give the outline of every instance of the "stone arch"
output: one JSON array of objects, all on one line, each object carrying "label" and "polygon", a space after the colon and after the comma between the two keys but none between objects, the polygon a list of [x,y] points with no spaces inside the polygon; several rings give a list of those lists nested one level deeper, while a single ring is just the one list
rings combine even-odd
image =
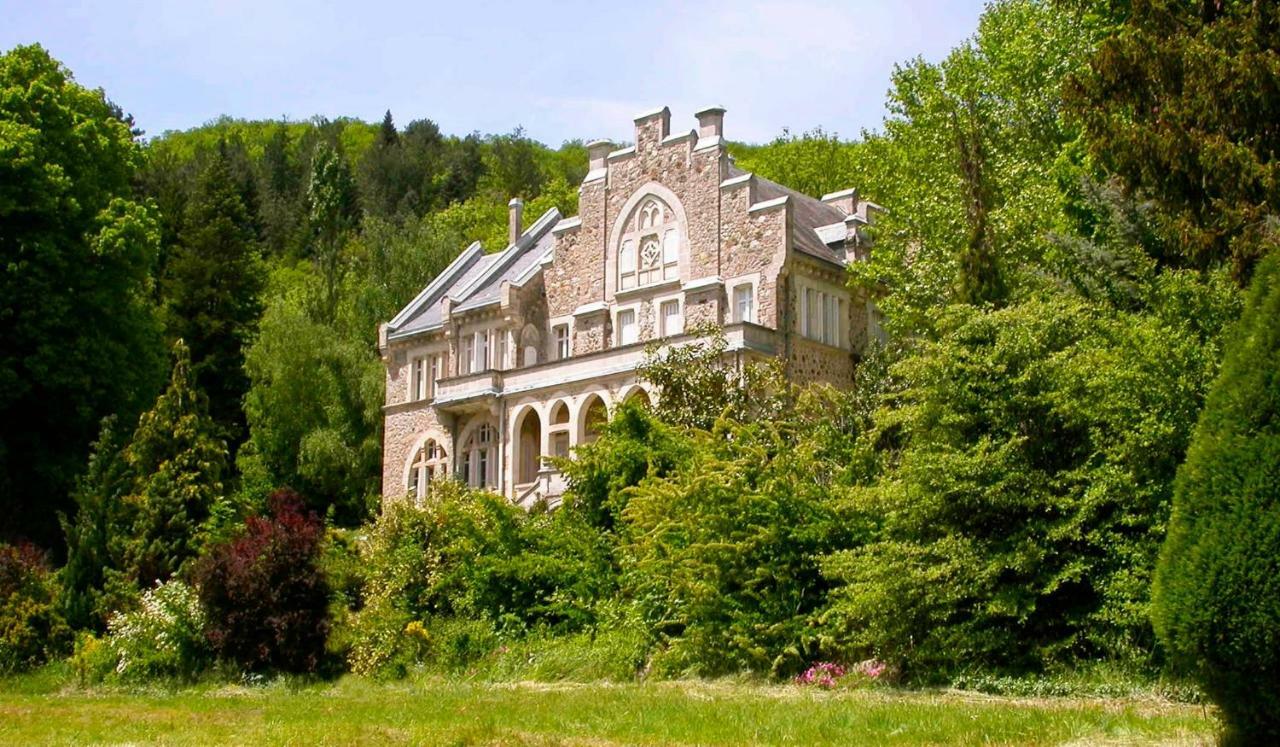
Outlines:
[{"label": "stone arch", "polygon": [[514,454],[513,484],[518,486],[530,483],[537,479],[538,472],[541,468],[542,456],[542,419],[536,407],[530,405],[516,415],[514,432],[516,436]]},{"label": "stone arch", "polygon": [[678,265],[681,275],[686,273],[690,264],[689,225],[681,200],[672,190],[655,181],[650,181],[635,190],[622,206],[610,231],[608,247],[606,254],[606,292],[611,295],[618,291],[618,255],[620,240],[637,210],[646,199],[655,198],[663,203],[673,213],[679,236]]},{"label": "stone arch", "polygon": [[592,392],[583,399],[579,407],[577,422],[577,444],[592,443],[598,438],[602,425],[608,420],[609,414],[608,408],[605,400],[601,393]]},{"label": "stone arch", "polygon": [[652,408],[653,400],[648,391],[643,387],[639,385],[635,385],[625,391],[620,399],[620,402],[636,404],[646,409]]}]

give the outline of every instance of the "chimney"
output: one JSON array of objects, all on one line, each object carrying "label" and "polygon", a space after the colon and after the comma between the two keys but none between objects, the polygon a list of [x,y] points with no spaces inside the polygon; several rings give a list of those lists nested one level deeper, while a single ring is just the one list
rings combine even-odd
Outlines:
[{"label": "chimney", "polygon": [[517,197],[513,197],[508,204],[509,210],[509,244],[514,244],[522,233],[522,212],[524,203]]},{"label": "chimney", "polygon": [[588,153],[589,163],[589,172],[593,172],[601,171],[606,168],[606,161],[608,154],[614,150],[614,143],[608,140],[601,139],[587,143],[586,148]]},{"label": "chimney", "polygon": [[695,113],[699,124],[699,139],[723,137],[723,119],[726,110],[722,107],[716,106],[707,108]]}]

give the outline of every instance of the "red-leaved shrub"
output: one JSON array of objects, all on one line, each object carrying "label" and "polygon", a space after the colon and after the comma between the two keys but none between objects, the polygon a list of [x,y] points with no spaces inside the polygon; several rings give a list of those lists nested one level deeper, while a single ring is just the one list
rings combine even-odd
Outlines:
[{"label": "red-leaved shrub", "polygon": [[324,526],[314,513],[304,511],[302,498],[292,491],[279,490],[269,498],[270,517],[250,517],[242,534],[233,540],[211,547],[196,569],[196,583],[209,620],[208,637],[217,654],[250,670],[272,669],[293,672],[314,672],[321,662],[329,629],[328,606],[329,588],[317,564]]}]

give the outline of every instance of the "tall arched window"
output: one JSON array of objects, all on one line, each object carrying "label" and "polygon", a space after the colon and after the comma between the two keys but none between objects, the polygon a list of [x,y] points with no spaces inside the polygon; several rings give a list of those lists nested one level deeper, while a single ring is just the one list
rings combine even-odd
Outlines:
[{"label": "tall arched window", "polygon": [[471,487],[479,488],[496,486],[496,429],[486,422],[475,429],[463,446],[462,453],[461,477]]},{"label": "tall arched window", "polygon": [[656,197],[651,196],[641,201],[624,228],[618,248],[618,290],[627,290],[668,280],[676,280],[679,276],[678,264],[680,243],[680,231],[676,216],[669,206]]},{"label": "tall arched window", "polygon": [[446,451],[433,439],[429,439],[416,453],[410,468],[407,487],[410,497],[415,500],[420,500],[426,497],[429,491],[431,481],[448,472]]}]

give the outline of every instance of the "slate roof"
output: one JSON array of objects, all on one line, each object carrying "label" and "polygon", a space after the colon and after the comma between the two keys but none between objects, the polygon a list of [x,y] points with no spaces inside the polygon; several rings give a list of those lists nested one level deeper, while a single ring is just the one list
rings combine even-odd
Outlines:
[{"label": "slate roof", "polygon": [[[795,249],[810,256],[843,266],[846,260],[843,248],[836,250],[829,246],[823,235],[830,235],[831,231],[823,231],[833,224],[842,224],[846,217],[841,210],[820,200],[756,175],[757,199],[762,202],[786,196],[792,205],[792,244]],[[736,167],[730,166],[730,178],[748,173]],[[840,235],[841,243],[844,237]]]},{"label": "slate roof", "polygon": [[443,304],[445,297],[451,300],[454,313],[477,309],[499,303],[502,282],[508,281],[517,286],[528,280],[539,263],[553,247],[554,239],[550,230],[561,218],[559,211],[553,207],[545,213],[513,243],[499,253],[485,255],[478,241],[472,244],[387,325],[388,340],[400,338],[441,327],[443,319]]}]

